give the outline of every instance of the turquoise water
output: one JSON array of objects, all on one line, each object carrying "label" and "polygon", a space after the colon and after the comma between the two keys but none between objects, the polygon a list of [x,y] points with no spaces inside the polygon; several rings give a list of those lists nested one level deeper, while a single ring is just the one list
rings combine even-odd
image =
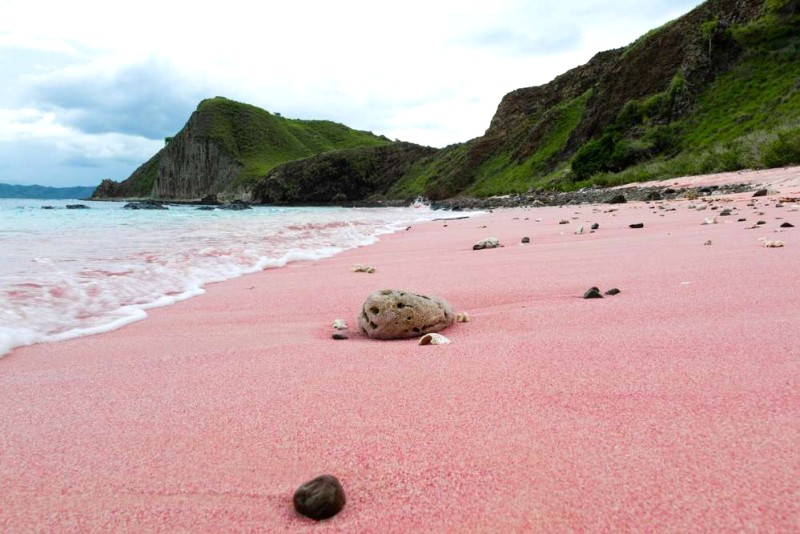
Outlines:
[{"label": "turquoise water", "polygon": [[[203,293],[203,285],[282,265],[292,261],[321,259],[349,249],[374,243],[379,235],[440,216],[424,206],[379,209],[258,207],[243,211],[200,211],[190,206],[170,206],[168,210],[122,210],[123,203],[0,199],[0,356],[16,347],[38,342],[59,340],[110,330],[146,317],[146,308],[166,305]],[[67,210],[65,205],[80,203],[90,206],[87,210]]]}]

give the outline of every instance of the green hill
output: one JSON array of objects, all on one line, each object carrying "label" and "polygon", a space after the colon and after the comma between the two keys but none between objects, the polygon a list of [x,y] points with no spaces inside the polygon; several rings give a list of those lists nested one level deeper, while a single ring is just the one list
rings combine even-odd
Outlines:
[{"label": "green hill", "polygon": [[56,199],[85,199],[92,195],[95,188],[91,187],[78,186],[72,187],[54,187],[35,185],[15,185],[0,183],[0,198],[6,198],[45,199],[49,200]]}]

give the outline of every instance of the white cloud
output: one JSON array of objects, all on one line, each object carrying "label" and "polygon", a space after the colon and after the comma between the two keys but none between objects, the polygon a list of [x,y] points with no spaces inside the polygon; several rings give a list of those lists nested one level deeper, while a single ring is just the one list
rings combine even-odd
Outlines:
[{"label": "white cloud", "polygon": [[[513,89],[544,83],[605,49],[626,45],[645,32],[689,10],[701,0],[660,0],[643,4],[633,0],[518,0],[410,1],[392,4],[362,0],[270,2],[231,0],[224,2],[143,0],[127,3],[92,0],[54,1],[0,0],[0,55],[14,48],[64,55],[62,64],[39,62],[25,71],[25,63],[14,63],[17,74],[0,89],[0,107],[28,110],[15,118],[5,117],[0,135],[25,137],[64,127],[79,144],[61,149],[107,154],[143,146],[178,131],[199,98],[220,95],[251,103],[292,117],[330,119],[395,138],[440,146],[482,135],[503,95]],[[121,145],[111,141],[112,134],[121,135]],[[40,110],[41,116],[25,117],[32,110]],[[50,139],[67,139],[52,132]],[[144,135],[154,141],[135,141]]]}]

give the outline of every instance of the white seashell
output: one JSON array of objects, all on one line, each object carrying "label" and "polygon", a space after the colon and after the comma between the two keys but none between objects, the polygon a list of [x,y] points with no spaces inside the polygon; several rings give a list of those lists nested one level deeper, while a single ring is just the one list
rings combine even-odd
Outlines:
[{"label": "white seashell", "polygon": [[337,319],[333,322],[332,327],[335,329],[340,330],[344,330],[348,328],[345,322],[341,319]]},{"label": "white seashell", "polygon": [[461,322],[466,323],[470,322],[470,318],[468,314],[466,312],[462,312],[457,314],[457,322]]},{"label": "white seashell", "polygon": [[575,233],[576,235],[580,235],[584,233],[584,227],[585,226],[581,225],[576,229]]},{"label": "white seashell", "polygon": [[354,272],[361,272],[370,273],[370,274],[375,272],[375,268],[374,268],[370,266],[360,264],[356,264],[350,269]]},{"label": "white seashell", "polygon": [[715,215],[714,217],[706,218],[705,217],[703,225],[708,225],[717,224],[717,218]]},{"label": "white seashell", "polygon": [[421,337],[419,341],[419,345],[442,345],[449,344],[450,340],[444,336],[437,333],[433,333],[431,334],[427,334]]},{"label": "white seashell", "polygon": [[759,240],[764,242],[764,246],[767,248],[780,248],[784,247],[784,243],[782,241],[776,240],[768,240],[765,238],[760,238]]}]

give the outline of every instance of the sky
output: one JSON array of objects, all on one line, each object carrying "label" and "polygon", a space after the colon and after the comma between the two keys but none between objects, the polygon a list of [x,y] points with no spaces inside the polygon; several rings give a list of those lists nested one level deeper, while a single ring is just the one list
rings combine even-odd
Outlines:
[{"label": "sky", "polygon": [[201,99],[220,95],[293,118],[331,120],[396,139],[440,147],[478,137],[486,130],[503,95],[517,88],[539,85],[590,59],[597,52],[627,45],[644,33],[693,9],[701,0],[408,0],[401,2],[342,0],[243,1],[121,0],[0,0],[0,182],[57,186],[96,185],[103,178],[122,180],[163,146],[164,138],[179,132]]}]

